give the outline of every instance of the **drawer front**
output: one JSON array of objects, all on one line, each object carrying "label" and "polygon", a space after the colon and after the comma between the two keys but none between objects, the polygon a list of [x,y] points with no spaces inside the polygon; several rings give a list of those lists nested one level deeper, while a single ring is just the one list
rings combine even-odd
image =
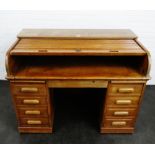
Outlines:
[{"label": "drawer front", "polygon": [[15,97],[15,101],[17,106],[30,106],[28,107],[32,106],[47,105],[47,101],[45,97],[35,97],[37,96],[32,97],[26,96],[21,96],[23,97],[17,96],[19,97]]},{"label": "drawer front", "polygon": [[141,95],[142,90],[143,86],[143,84],[111,84],[109,88],[109,93],[108,91],[109,95],[127,95],[125,96],[132,95]]},{"label": "drawer front", "polygon": [[52,80],[47,82],[48,86],[48,87],[55,88],[107,88],[108,82],[109,81],[103,80]]},{"label": "drawer front", "polygon": [[15,84],[11,83],[12,93],[15,95],[46,95],[46,89],[45,84]]},{"label": "drawer front", "polygon": [[104,127],[109,128],[124,128],[133,127],[134,125],[134,120],[132,119],[105,119],[104,122]]},{"label": "drawer front", "polygon": [[49,122],[48,118],[37,118],[31,117],[33,118],[29,117],[31,118],[20,118],[19,123],[22,128],[22,126],[25,127],[36,127],[39,126],[37,127],[45,126],[43,127],[49,126]]},{"label": "drawer front", "polygon": [[18,114],[20,117],[27,117],[32,116],[33,118],[33,116],[37,117],[41,116],[44,117],[48,117],[48,109],[45,107],[41,108],[17,108]]},{"label": "drawer front", "polygon": [[136,109],[134,108],[129,108],[131,109],[127,108],[108,108],[106,111],[106,115],[105,113],[106,117],[116,117],[114,118],[121,117],[121,118],[128,117],[134,117],[136,113]]},{"label": "drawer front", "polygon": [[107,98],[107,102],[106,103],[107,107],[137,107],[139,103],[140,98],[138,97],[140,96],[134,96],[128,97],[124,96],[126,97],[122,96],[118,96],[114,97],[115,96],[111,96]]}]

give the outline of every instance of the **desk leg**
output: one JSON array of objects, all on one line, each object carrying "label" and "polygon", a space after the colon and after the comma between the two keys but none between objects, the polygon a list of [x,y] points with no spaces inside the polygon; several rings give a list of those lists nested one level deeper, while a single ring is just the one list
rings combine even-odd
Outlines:
[{"label": "desk leg", "polygon": [[49,125],[51,129],[51,134],[53,132],[53,128],[54,116],[54,112],[53,99],[53,89],[49,89],[47,86],[48,94],[47,92],[48,104],[48,113],[49,121]]}]

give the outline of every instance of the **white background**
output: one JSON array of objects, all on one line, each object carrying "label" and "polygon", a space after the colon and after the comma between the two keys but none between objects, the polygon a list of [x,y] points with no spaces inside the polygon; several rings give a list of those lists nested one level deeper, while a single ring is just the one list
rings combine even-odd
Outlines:
[{"label": "white background", "polygon": [[70,29],[68,28],[77,29],[83,28],[90,29],[119,29],[128,28],[134,31],[138,35],[139,39],[149,50],[151,52],[152,60],[151,74],[152,78],[147,84],[154,84],[155,78],[155,11],[112,11],[108,10],[106,11],[0,11],[0,79],[5,79],[6,72],[5,71],[5,54],[7,50],[10,46],[15,40],[17,35],[22,28],[65,28]]}]

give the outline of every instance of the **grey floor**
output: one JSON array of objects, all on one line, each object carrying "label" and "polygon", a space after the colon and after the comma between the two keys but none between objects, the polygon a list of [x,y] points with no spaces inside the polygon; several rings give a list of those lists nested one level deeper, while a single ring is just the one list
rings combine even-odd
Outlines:
[{"label": "grey floor", "polygon": [[54,134],[19,134],[17,130],[17,126],[16,119],[12,103],[9,89],[9,85],[7,81],[0,81],[0,143],[4,143],[15,144],[19,143],[24,144],[42,143],[53,144],[57,143],[60,144],[67,144],[65,143],[74,144],[82,143],[83,144],[88,143],[95,144],[99,143],[104,144],[108,143],[113,144],[139,143],[142,144],[151,143],[155,143],[155,86],[147,86],[146,89],[139,115],[136,125],[136,129],[134,134],[99,134],[99,110],[101,106],[101,100],[103,96],[105,90],[101,89],[92,89],[88,90],[74,89],[58,89],[54,90],[55,111],[54,128]]}]

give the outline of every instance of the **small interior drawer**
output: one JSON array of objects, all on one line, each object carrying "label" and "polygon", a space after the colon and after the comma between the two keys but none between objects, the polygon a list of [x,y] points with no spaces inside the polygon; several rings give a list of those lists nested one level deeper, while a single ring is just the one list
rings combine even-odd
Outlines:
[{"label": "small interior drawer", "polygon": [[47,117],[48,115],[48,111],[47,107],[44,107],[40,108],[17,108],[18,114],[18,115],[22,117],[22,116],[27,117],[32,116],[37,117],[41,116],[44,117],[42,116]]},{"label": "small interior drawer", "polygon": [[46,89],[45,84],[32,84],[34,83],[28,84],[24,83],[20,84],[16,84],[12,83],[11,84],[12,93],[16,95],[35,95],[33,94],[40,95],[45,95],[46,93]]},{"label": "small interior drawer", "polygon": [[131,95],[140,95],[142,91],[143,85],[144,84],[111,84],[109,88],[109,95],[128,95],[126,96]]},{"label": "small interior drawer", "polygon": [[136,108],[107,108],[106,112],[105,116],[106,114],[106,117],[116,117],[114,118],[120,117],[124,118],[125,117],[134,117],[136,113]]},{"label": "small interior drawer", "polygon": [[103,124],[104,122],[104,127],[111,128],[122,128],[133,127],[134,125],[134,120],[132,119],[104,119],[104,120]]},{"label": "small interior drawer", "polygon": [[43,127],[48,126],[49,126],[49,119],[47,118],[38,118],[34,117],[24,118],[21,117],[19,120],[20,126],[30,127],[45,126]]},{"label": "small interior drawer", "polygon": [[106,105],[109,107],[137,107],[138,106],[140,97],[138,96],[128,96],[130,97],[126,96],[110,96],[107,98]]},{"label": "small interior drawer", "polygon": [[32,107],[33,106],[34,107],[42,105],[47,105],[47,101],[46,97],[42,97],[34,96],[33,97],[27,96],[15,96],[17,97],[13,97],[15,98],[15,102],[17,106],[21,106]]}]

